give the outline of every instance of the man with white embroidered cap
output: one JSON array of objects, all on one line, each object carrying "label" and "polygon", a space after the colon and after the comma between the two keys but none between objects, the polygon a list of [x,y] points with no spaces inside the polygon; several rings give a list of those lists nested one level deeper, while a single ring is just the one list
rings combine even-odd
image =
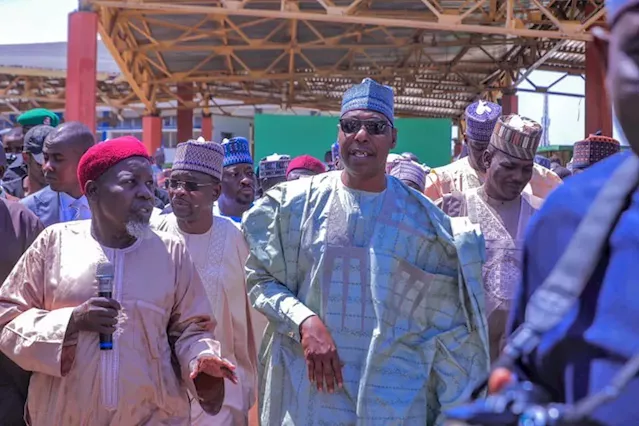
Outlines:
[{"label": "man with white embroidered cap", "polygon": [[250,247],[247,283],[253,305],[269,319],[259,359],[261,418],[262,426],[296,424],[312,426],[326,424],[439,424],[441,411],[462,398],[466,389],[488,371],[488,347],[483,307],[478,302],[482,296],[481,270],[482,240],[472,229],[453,228],[448,217],[423,196],[385,173],[387,156],[396,143],[393,90],[368,78],[344,92],[337,138],[343,170],[292,181],[269,190],[244,217],[242,228]]},{"label": "man with white embroidered cap", "polygon": [[[92,219],[55,224],[44,230],[21,258],[0,289],[0,350],[23,369],[32,372],[27,399],[27,423],[31,425],[128,425],[151,424],[190,425],[190,407],[187,390],[196,397],[203,409],[213,414],[220,412],[225,392],[224,378],[236,381],[233,364],[221,358],[220,345],[213,337],[215,319],[198,273],[183,243],[172,235],[151,231],[149,221],[153,207],[153,179],[149,155],[140,141],[132,137],[122,137],[90,147],[78,164],[78,182],[89,203]],[[97,275],[102,270],[111,282],[111,297],[98,297]],[[112,335],[111,350],[102,350],[98,334]]]},{"label": "man with white embroidered cap", "polygon": [[[427,177],[425,193],[431,200],[437,203],[446,195],[454,191],[464,192],[468,189],[477,188],[484,182],[486,172],[482,160],[483,152],[487,147],[495,126],[502,112],[501,106],[493,103],[480,100],[468,106],[465,111],[466,128],[465,133],[465,145],[467,146],[469,155],[448,165],[433,169]],[[555,187],[562,183],[561,179],[550,170],[534,163],[531,179],[523,191],[544,199]]]},{"label": "man with white embroidered cap", "polygon": [[196,400],[192,400],[191,425],[235,425],[240,426],[248,424],[248,411],[255,402],[256,382],[256,349],[246,289],[244,264],[248,255],[248,249],[241,232],[229,219],[213,214],[213,204],[220,194],[223,169],[224,149],[220,144],[213,142],[187,141],[177,146],[169,180],[169,192],[173,213],[156,217],[152,222],[157,229],[176,236],[184,241],[201,278],[216,322],[216,338],[221,342],[221,356],[236,365],[237,385],[227,382],[222,410],[214,416],[208,415]]}]

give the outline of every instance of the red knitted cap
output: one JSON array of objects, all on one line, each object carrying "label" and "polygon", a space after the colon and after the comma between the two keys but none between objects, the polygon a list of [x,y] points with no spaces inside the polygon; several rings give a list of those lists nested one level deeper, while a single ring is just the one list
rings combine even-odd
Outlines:
[{"label": "red knitted cap", "polygon": [[132,136],[125,136],[105,141],[93,146],[83,155],[78,164],[77,175],[82,191],[84,192],[86,183],[97,179],[109,169],[118,163],[128,158],[138,156],[148,158],[150,157],[144,145],[136,138]]},{"label": "red knitted cap", "polygon": [[324,163],[312,156],[308,155],[302,155],[291,160],[287,169],[286,175],[288,176],[290,172],[296,169],[306,169],[317,173],[318,174],[324,173],[326,171],[326,167]]}]

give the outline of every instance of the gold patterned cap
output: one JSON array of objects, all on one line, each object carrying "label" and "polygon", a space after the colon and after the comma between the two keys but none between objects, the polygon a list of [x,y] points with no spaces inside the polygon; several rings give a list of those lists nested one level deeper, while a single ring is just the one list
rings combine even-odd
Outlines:
[{"label": "gold patterned cap", "polygon": [[507,116],[502,116],[497,122],[493,133],[490,140],[490,144],[501,151],[513,157],[525,160],[533,160],[537,151],[542,135],[542,126],[534,120],[514,114]]}]

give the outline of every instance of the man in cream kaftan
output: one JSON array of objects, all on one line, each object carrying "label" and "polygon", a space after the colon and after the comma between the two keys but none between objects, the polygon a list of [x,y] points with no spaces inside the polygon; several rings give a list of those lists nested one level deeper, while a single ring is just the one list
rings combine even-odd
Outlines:
[{"label": "man in cream kaftan", "polygon": [[[189,389],[208,412],[218,412],[224,396],[224,377],[233,378],[233,365],[220,358],[220,348],[212,333],[215,325],[202,283],[183,243],[177,237],[151,231],[148,226],[153,204],[152,175],[148,154],[139,140],[124,136],[89,148],[78,166],[78,179],[90,205],[92,220],[56,224],[44,230],[19,261],[0,289],[0,350],[22,368],[33,373],[29,385],[26,417],[29,424],[35,426],[62,425],[77,426],[190,425]],[[98,297],[97,266],[108,262],[113,266],[112,297]],[[112,350],[99,350],[99,333],[112,334]]]},{"label": "man in cream kaftan", "polygon": [[201,278],[217,322],[216,337],[221,343],[222,357],[227,359],[235,365],[239,383],[235,385],[227,383],[222,410],[215,417],[208,416],[196,402],[192,406],[192,425],[242,425],[247,423],[247,413],[255,401],[257,375],[256,366],[256,349],[254,341],[253,330],[246,290],[244,265],[248,256],[248,248],[242,234],[229,219],[213,215],[213,225],[209,231],[203,234],[189,234],[180,230],[174,214],[158,216],[157,229],[180,236],[184,241]]},{"label": "man in cream kaftan", "polygon": [[[485,305],[488,324],[491,356],[492,361],[497,359],[506,341],[505,331],[509,311],[522,270],[522,251],[526,229],[532,216],[541,206],[542,200],[524,192],[513,201],[503,202],[488,197],[481,188],[468,189],[461,198],[458,192],[445,197],[444,213],[452,217],[468,217],[471,222],[479,225],[485,240],[486,258],[482,273],[485,291]],[[452,201],[456,194],[460,198],[456,201]]]},{"label": "man in cream kaftan", "polygon": [[543,200],[522,191],[532,172],[533,160],[541,135],[540,125],[515,115],[500,118],[488,149],[484,157],[488,180],[479,188],[469,189],[463,193],[455,192],[444,197],[441,209],[450,217],[468,217],[471,223],[478,224],[484,236],[486,251],[486,261],[483,266],[483,280],[485,291],[485,303],[489,332],[489,341],[492,361],[496,361],[506,341],[506,330],[508,315],[522,271],[522,251],[526,228],[532,216],[541,206]]},{"label": "man in cream kaftan", "polygon": [[[190,384],[187,364],[201,353],[220,354],[220,347],[209,332],[213,325],[208,302],[197,273],[182,243],[168,235],[149,232],[146,238],[135,242],[132,246],[120,250],[103,247],[92,238],[89,220],[55,225],[46,229],[21,259],[0,290],[0,324],[5,325],[0,335],[0,349],[22,368],[33,373],[29,387],[27,407],[31,425],[189,425],[189,404],[185,384]],[[73,339],[65,336],[66,326],[74,306],[97,294],[95,275],[96,264],[109,259],[115,266],[114,297],[122,306],[119,330],[114,336],[114,351],[99,351],[98,335],[81,332]],[[179,366],[172,365],[170,353],[175,352]],[[180,367],[181,375],[177,376],[173,367]]]},{"label": "man in cream kaftan", "polygon": [[[339,171],[281,185],[268,192],[245,217],[243,228],[251,251],[247,266],[250,297],[255,307],[267,316],[269,323],[260,354],[260,379],[261,422],[262,426],[339,424],[348,425],[441,425],[440,411],[464,399],[464,393],[488,372],[488,350],[482,297],[480,239],[472,233],[464,233],[454,240],[448,218],[422,196],[392,177],[387,177],[387,189],[379,194],[353,190],[342,184]],[[311,315],[319,315],[331,333],[343,366],[344,388],[332,393],[319,392],[307,377],[307,367],[300,342],[299,325]]]},{"label": "man in cream kaftan", "polygon": [[169,195],[173,213],[156,217],[153,223],[159,229],[177,236],[185,242],[202,280],[217,324],[216,335],[222,345],[222,356],[236,365],[237,385],[227,381],[225,398],[220,412],[213,417],[204,412],[196,400],[192,401],[191,426],[243,426],[248,424],[248,413],[255,401],[256,389],[256,352],[246,288],[244,265],[248,256],[248,248],[242,234],[230,219],[213,215],[212,207],[221,192],[224,150],[220,144],[201,140],[195,141],[191,140],[177,145],[169,181]]}]

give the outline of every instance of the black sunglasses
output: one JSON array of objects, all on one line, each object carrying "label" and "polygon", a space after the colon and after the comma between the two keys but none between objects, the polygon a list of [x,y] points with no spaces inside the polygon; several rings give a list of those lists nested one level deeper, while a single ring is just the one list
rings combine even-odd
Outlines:
[{"label": "black sunglasses", "polygon": [[185,190],[189,192],[194,192],[199,190],[199,188],[213,185],[215,183],[199,183],[188,181],[183,181],[175,179],[167,179],[169,188],[173,189],[177,189],[181,187]]},{"label": "black sunglasses", "polygon": [[382,120],[369,120],[347,119],[340,119],[340,127],[343,132],[347,134],[351,134],[356,133],[364,126],[366,131],[371,135],[380,135],[385,133],[388,128],[392,128],[393,126],[387,122]]}]

